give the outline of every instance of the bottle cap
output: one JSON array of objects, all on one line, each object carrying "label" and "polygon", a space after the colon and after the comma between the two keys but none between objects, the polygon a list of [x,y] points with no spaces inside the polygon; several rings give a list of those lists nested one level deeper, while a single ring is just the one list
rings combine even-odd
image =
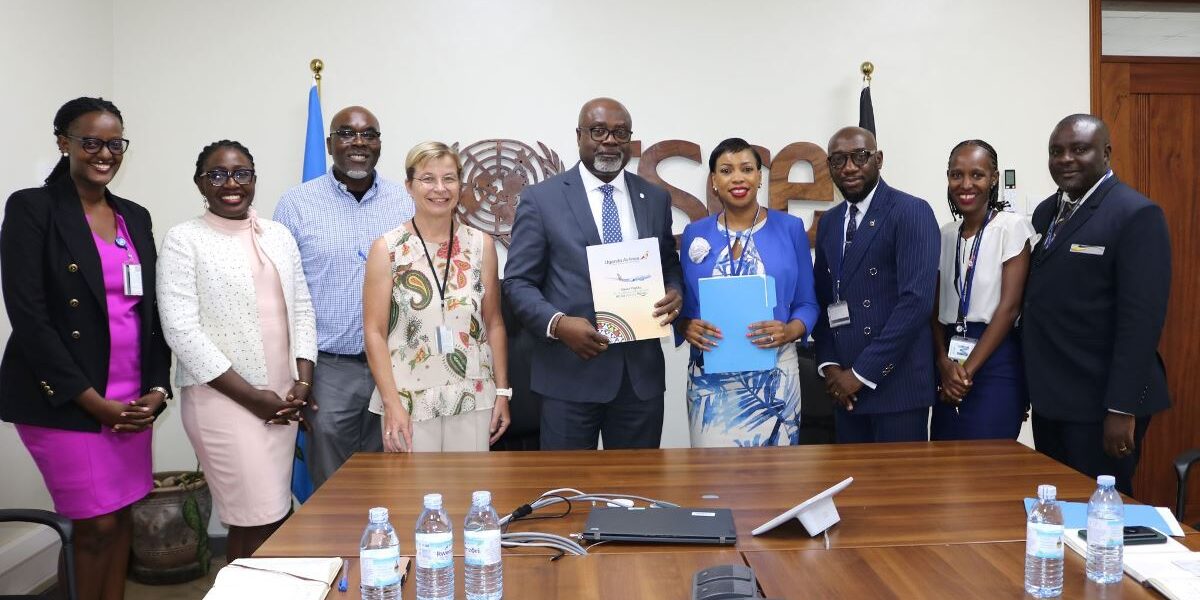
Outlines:
[{"label": "bottle cap", "polygon": [[1038,486],[1038,498],[1044,500],[1055,500],[1056,496],[1056,489],[1055,485],[1043,484]]},{"label": "bottle cap", "polygon": [[492,500],[490,491],[481,491],[483,490],[473,492],[472,497],[472,503],[476,506],[485,506],[490,505]]},{"label": "bottle cap", "polygon": [[1097,477],[1097,484],[1101,486],[1112,487],[1115,485],[1115,477],[1111,475],[1101,475]]},{"label": "bottle cap", "polygon": [[374,507],[369,510],[369,521],[372,523],[383,523],[388,521],[389,517],[389,510],[385,507]]},{"label": "bottle cap", "polygon": [[442,494],[432,493],[430,494],[426,494],[423,499],[424,506],[426,509],[437,510],[442,508],[443,504]]}]

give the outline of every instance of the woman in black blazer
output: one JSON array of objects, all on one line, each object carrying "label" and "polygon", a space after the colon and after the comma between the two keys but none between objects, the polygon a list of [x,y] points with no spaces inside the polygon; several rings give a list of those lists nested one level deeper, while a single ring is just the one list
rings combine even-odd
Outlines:
[{"label": "woman in black blazer", "polygon": [[16,191],[8,200],[0,233],[0,275],[12,331],[0,365],[0,418],[12,423],[39,467],[58,512],[74,521],[77,590],[81,599],[122,598],[132,532],[129,506],[152,489],[151,427],[169,395],[169,351],[160,333],[155,302],[155,246],[149,213],[141,206],[114,195],[106,188],[120,167],[127,146],[120,113],[112,103],[98,98],[80,98],[67,102],[55,115],[54,130],[62,157],[42,187]]}]

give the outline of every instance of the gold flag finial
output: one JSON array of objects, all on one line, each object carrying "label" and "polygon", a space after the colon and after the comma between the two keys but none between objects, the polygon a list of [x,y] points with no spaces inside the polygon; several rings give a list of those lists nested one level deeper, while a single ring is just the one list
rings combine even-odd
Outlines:
[{"label": "gold flag finial", "polygon": [[860,71],[862,72],[864,81],[869,84],[871,80],[874,69],[873,63],[869,61],[864,61],[860,66]]},{"label": "gold flag finial", "polygon": [[324,63],[320,58],[315,58],[310,61],[310,68],[317,86],[318,95],[320,94],[321,88],[321,73],[324,67]]}]

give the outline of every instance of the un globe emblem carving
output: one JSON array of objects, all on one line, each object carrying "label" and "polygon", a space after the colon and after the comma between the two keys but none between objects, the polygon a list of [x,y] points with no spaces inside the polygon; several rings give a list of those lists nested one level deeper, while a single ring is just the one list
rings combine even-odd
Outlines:
[{"label": "un globe emblem carving", "polygon": [[544,180],[563,171],[563,164],[558,155],[541,142],[537,142],[538,150],[519,141],[503,139],[488,139],[474,143],[461,149],[455,144],[463,165],[462,187],[457,209],[460,221],[487,233],[509,246],[515,213],[523,188]]}]

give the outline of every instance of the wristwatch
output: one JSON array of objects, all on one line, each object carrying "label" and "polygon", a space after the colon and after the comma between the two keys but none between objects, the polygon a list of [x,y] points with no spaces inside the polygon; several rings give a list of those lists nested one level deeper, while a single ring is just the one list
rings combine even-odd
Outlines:
[{"label": "wristwatch", "polygon": [[159,392],[164,396],[164,400],[170,399],[171,395],[169,391],[165,388],[160,386],[151,387],[148,391],[151,392]]},{"label": "wristwatch", "polygon": [[510,398],[513,396],[513,392],[512,388],[497,388],[494,393],[498,396],[502,396]]}]

